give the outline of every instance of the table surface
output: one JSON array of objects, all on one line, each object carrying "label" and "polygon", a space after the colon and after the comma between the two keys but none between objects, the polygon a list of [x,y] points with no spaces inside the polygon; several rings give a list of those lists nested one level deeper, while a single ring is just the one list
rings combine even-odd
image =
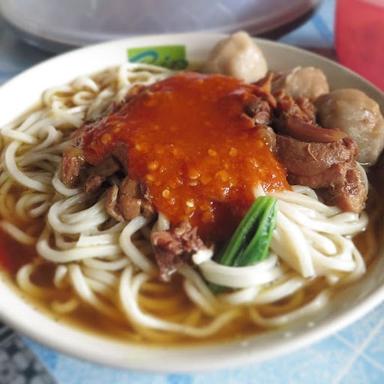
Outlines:
[{"label": "table surface", "polygon": [[[154,375],[131,371],[118,370],[89,363],[58,353],[23,336],[22,342],[30,348],[57,382],[65,384],[122,383],[190,384],[207,383],[268,383],[272,384],[285,383],[330,383],[339,384],[384,383],[384,305],[381,306],[359,321],[338,333],[299,351],[262,363],[247,365],[236,369],[215,371],[202,374],[160,374]],[[333,57],[333,28],[334,0],[325,0],[310,20],[298,29],[283,37],[281,41],[306,48]],[[4,346],[0,347],[0,384],[11,384],[25,383],[40,384],[54,382],[38,363],[31,364],[32,358],[30,352],[22,358],[15,351],[22,350],[22,343],[17,339],[10,348]],[[10,32],[6,30],[0,20],[0,84],[27,68],[51,56],[50,55],[23,43]],[[10,373],[3,365],[1,358],[12,350],[16,370],[24,371],[28,365],[30,374],[33,365],[35,377],[27,380],[20,374],[16,380],[9,381]],[[0,328],[0,341],[2,336]]]}]

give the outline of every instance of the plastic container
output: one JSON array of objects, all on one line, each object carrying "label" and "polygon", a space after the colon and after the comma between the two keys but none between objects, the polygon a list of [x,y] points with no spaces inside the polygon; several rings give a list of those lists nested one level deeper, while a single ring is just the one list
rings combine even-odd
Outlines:
[{"label": "plastic container", "polygon": [[192,0],[186,1],[174,0],[67,0],[0,0],[0,9],[5,20],[28,41],[51,50],[59,50],[68,46],[79,46],[102,41],[116,39],[132,35],[157,34],[165,33],[201,31],[222,32],[230,32],[241,29],[246,30],[255,35],[269,32],[303,19],[305,15],[309,15],[320,0],[214,0],[210,1],[202,0]]},{"label": "plastic container", "polygon": [[336,37],[336,49],[339,61],[344,65],[350,68],[369,80],[384,91],[384,0],[338,0],[336,10],[336,21],[335,25]]}]

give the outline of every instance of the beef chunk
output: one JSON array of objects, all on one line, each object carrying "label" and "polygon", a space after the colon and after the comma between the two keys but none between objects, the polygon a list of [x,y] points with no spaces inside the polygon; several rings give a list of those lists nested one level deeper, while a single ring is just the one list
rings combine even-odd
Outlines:
[{"label": "beef chunk", "polygon": [[292,184],[305,185],[315,189],[320,189],[324,200],[328,203],[338,205],[341,209],[359,212],[364,208],[367,193],[366,186],[356,165],[356,159],[358,155],[358,148],[355,142],[343,132],[337,129],[328,129],[320,127],[315,121],[316,110],[313,104],[309,99],[303,98],[294,99],[283,91],[276,94],[277,104],[273,125],[278,134],[276,138],[277,152],[279,159],[288,171],[288,181]]},{"label": "beef chunk", "polygon": [[244,108],[244,112],[253,120],[255,125],[269,125],[271,118],[271,108],[268,102],[258,97],[256,97],[247,103]]},{"label": "beef chunk", "polygon": [[86,180],[84,185],[84,189],[86,193],[97,191],[95,190],[99,189],[106,179],[116,173],[120,168],[120,166],[118,162],[112,158],[107,158],[106,160],[94,167],[90,169],[89,175]]},{"label": "beef chunk", "polygon": [[114,185],[108,189],[105,201],[105,206],[107,213],[117,221],[128,221],[140,215],[142,215],[147,218],[153,218],[155,211],[153,206],[145,196],[139,183],[127,177],[125,177],[120,186]]},{"label": "beef chunk", "polygon": [[322,172],[314,175],[300,175],[289,173],[288,180],[291,185],[304,185],[316,189],[322,188],[326,188],[331,185],[336,184],[342,183],[346,176],[346,173],[350,166],[350,163],[342,163],[338,164],[335,164],[328,168]]},{"label": "beef chunk", "polygon": [[189,222],[185,221],[167,231],[159,231],[151,233],[151,240],[156,260],[160,270],[160,275],[163,280],[167,281],[174,272],[181,266],[189,261],[191,256],[199,250],[206,248],[203,242],[197,233],[197,228],[192,228]]},{"label": "beef chunk", "polygon": [[344,211],[360,212],[365,207],[368,191],[360,170],[354,162],[347,168],[344,179],[340,182],[334,184],[324,191],[320,191],[320,194],[327,204],[339,206]]},{"label": "beef chunk", "polygon": [[305,121],[296,116],[292,116],[286,118],[278,127],[278,132],[288,135],[299,140],[309,142],[326,143],[335,142],[339,140],[347,137],[347,135],[341,131],[336,129],[326,129],[321,127],[314,123]]},{"label": "beef chunk", "polygon": [[85,166],[85,160],[83,152],[80,148],[71,147],[64,151],[61,164],[61,180],[65,185],[69,187],[73,187],[77,185],[80,179],[81,173]]},{"label": "beef chunk", "polygon": [[300,109],[305,115],[309,120],[309,121],[316,122],[316,107],[308,98],[302,97],[295,100],[296,103]]},{"label": "beef chunk", "polygon": [[297,102],[291,97],[287,95],[283,92],[276,95],[277,105],[277,111],[282,118],[295,117],[299,118],[304,121],[315,123],[315,115],[312,110],[309,106],[310,103],[308,99],[301,98],[299,103]]},{"label": "beef chunk", "polygon": [[107,212],[110,216],[116,220],[121,222],[125,220],[119,209],[118,202],[118,197],[119,189],[117,185],[113,185],[107,190],[106,194],[105,203],[105,208]]},{"label": "beef chunk", "polygon": [[127,177],[122,181],[119,190],[119,209],[123,216],[126,220],[130,220],[140,215],[141,211],[142,199],[140,196],[139,183]]},{"label": "beef chunk", "polygon": [[337,141],[348,136],[345,133],[337,129],[329,129],[323,128],[316,124],[315,117],[315,106],[307,99],[302,98],[296,101],[291,97],[282,92],[277,95],[277,108],[275,111],[274,127],[278,133],[285,134],[302,141],[325,143]]},{"label": "beef chunk", "polygon": [[358,151],[356,143],[351,138],[345,138],[336,142],[326,143],[309,143],[297,140],[291,137],[277,135],[277,151],[279,159],[285,166],[288,172],[288,179],[291,184],[296,184],[305,185],[315,189],[320,189],[321,195],[327,204],[338,205],[342,210],[359,212],[364,208],[367,195],[367,188],[355,161]]},{"label": "beef chunk", "polygon": [[358,150],[356,145],[352,139],[347,138],[334,142],[326,143],[306,142],[287,136],[277,135],[277,140],[278,156],[280,160],[285,166],[290,174],[305,176],[311,176],[320,174],[334,165],[354,160],[357,155]]}]

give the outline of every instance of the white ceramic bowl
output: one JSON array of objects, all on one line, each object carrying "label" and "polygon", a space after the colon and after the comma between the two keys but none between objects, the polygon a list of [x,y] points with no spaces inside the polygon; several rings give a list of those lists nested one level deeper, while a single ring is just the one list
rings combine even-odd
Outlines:
[{"label": "white ceramic bowl", "polygon": [[[190,371],[213,369],[268,359],[316,341],[348,325],[370,311],[384,299],[384,257],[379,257],[375,265],[359,282],[339,292],[328,306],[320,313],[305,322],[301,322],[282,330],[274,330],[242,341],[186,347],[149,347],[111,340],[94,334],[89,334],[56,321],[41,313],[20,296],[10,287],[5,278],[0,279],[0,317],[13,328],[38,341],[60,351],[96,362],[119,367],[161,372]],[[150,36],[133,38],[87,47],[53,58],[28,70],[10,81],[0,88],[0,127],[12,120],[37,102],[45,89],[66,83],[81,74],[91,73],[127,61],[127,48],[158,45],[181,44],[186,46],[188,58],[194,61],[204,59],[211,48],[224,35],[202,34],[181,34],[177,35]],[[270,69],[285,70],[299,65],[320,67],[326,74],[332,88],[351,87],[360,89],[376,100],[384,112],[384,96],[381,92],[359,76],[335,63],[317,55],[287,45],[261,40],[256,40],[266,56]]]}]

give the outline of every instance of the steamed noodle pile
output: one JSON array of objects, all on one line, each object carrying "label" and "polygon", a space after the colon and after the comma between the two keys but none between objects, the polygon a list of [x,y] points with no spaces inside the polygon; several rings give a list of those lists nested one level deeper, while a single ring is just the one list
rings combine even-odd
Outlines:
[{"label": "steamed noodle pile", "polygon": [[[140,216],[127,223],[114,223],[104,210],[104,197],[84,193],[77,189],[68,189],[59,179],[58,171],[62,152],[69,144],[70,134],[86,120],[101,115],[112,103],[121,101],[134,84],[149,84],[169,76],[172,72],[161,68],[138,64],[126,64],[89,77],[79,77],[72,84],[50,89],[43,95],[42,106],[10,125],[2,128],[3,142],[0,183],[0,209],[2,229],[22,244],[36,247],[39,257],[19,270],[16,277],[18,286],[30,296],[45,300],[55,313],[66,315],[77,312],[83,307],[91,307],[108,319],[125,324],[127,335],[154,341],[164,341],[179,335],[198,338],[210,336],[224,331],[237,332],[246,324],[255,324],[259,327],[272,327],[284,324],[307,315],[320,308],[327,302],[331,286],[350,282],[360,277],[365,271],[365,262],[350,238],[367,226],[366,214],[344,213],[337,208],[324,205],[310,188],[298,186],[289,191],[277,193],[278,205],[277,227],[274,233],[269,258],[249,267],[229,267],[217,264],[212,258],[213,250],[203,250],[193,256],[194,267],[185,265],[171,283],[160,282],[157,278],[157,268],[153,262],[149,240],[151,229],[167,229],[170,223],[160,214],[154,226]],[[55,264],[51,284],[41,286],[34,277],[47,261]],[[217,284],[235,289],[214,295],[206,282]],[[255,195],[263,194],[262,189],[256,188]]]}]

